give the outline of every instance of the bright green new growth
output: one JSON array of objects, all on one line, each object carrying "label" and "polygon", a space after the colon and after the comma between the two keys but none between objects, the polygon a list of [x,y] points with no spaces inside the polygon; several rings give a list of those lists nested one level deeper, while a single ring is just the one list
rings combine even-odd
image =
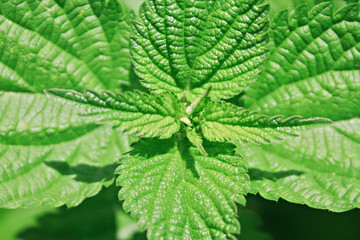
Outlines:
[{"label": "bright green new growth", "polygon": [[216,101],[208,103],[200,115],[200,125],[202,132],[206,138],[212,141],[217,141],[222,142],[235,140],[241,142],[264,143],[268,143],[273,140],[280,139],[286,135],[296,135],[307,127],[332,122],[327,119],[321,118],[303,119],[299,116],[294,116],[286,118],[280,115],[271,117],[244,109],[230,103]]},{"label": "bright green new growth", "polygon": [[132,40],[132,55],[136,73],[142,78],[143,85],[155,91],[168,91],[176,93],[181,96],[185,95],[189,100],[201,95],[211,86],[212,90],[210,96],[217,99],[228,98],[238,94],[251,82],[256,78],[260,66],[266,55],[266,43],[268,23],[267,19],[268,5],[263,5],[263,0],[231,1],[233,0],[186,1],[166,0],[162,1],[148,0],[140,8],[140,21],[135,23],[135,35]]},{"label": "bright green new growth", "polygon": [[180,130],[180,120],[183,106],[175,95],[169,93],[160,95],[151,95],[137,91],[133,92],[128,92],[116,95],[109,92],[102,92],[101,95],[91,91],[87,91],[82,94],[77,92],[57,89],[47,90],[50,95],[54,95],[71,101],[72,104],[76,103],[74,107],[79,107],[81,116],[86,116],[88,121],[103,122],[111,122],[117,124],[122,129],[127,131],[131,134],[136,134],[145,137],[151,137],[168,138]]},{"label": "bright green new growth", "polygon": [[[129,132],[144,137],[156,137],[156,139],[140,140],[133,151],[119,160],[121,164],[117,171],[120,175],[117,182],[122,188],[118,197],[124,201],[124,209],[138,219],[141,227],[148,230],[148,237],[152,239],[165,238],[206,239],[213,238],[226,239],[232,234],[240,233],[240,226],[236,219],[235,201],[244,205],[249,181],[241,158],[234,153],[232,143],[217,143],[208,141],[235,141],[263,143],[278,139],[285,135],[293,135],[303,128],[322,123],[329,123],[329,120],[319,118],[303,119],[297,116],[286,118],[279,116],[271,117],[248,111],[233,104],[210,100],[216,98],[227,98],[240,93],[257,71],[265,52],[266,28],[267,24],[265,14],[267,6],[259,6],[260,1],[237,2],[229,1],[205,1],[177,3],[172,1],[158,2],[148,1],[142,5],[140,15],[142,23],[135,23],[135,35],[132,45],[135,68],[145,86],[149,87],[157,93],[127,92],[120,94],[112,94],[108,92],[97,93],[90,91],[82,93],[56,89],[48,90],[49,95],[63,100],[79,111],[87,123],[109,122]],[[179,35],[180,31],[187,34],[192,33],[192,37]],[[170,138],[165,141],[158,138]],[[181,18],[173,16],[185,16]]]}]

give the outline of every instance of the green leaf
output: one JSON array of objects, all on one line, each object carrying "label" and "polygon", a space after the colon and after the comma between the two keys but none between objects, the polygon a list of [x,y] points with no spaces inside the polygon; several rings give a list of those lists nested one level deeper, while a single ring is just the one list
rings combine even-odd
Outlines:
[{"label": "green leaf", "polygon": [[187,138],[192,145],[197,147],[200,152],[204,155],[208,155],[207,154],[202,144],[203,144],[203,139],[197,134],[195,129],[187,128],[186,129],[186,134]]},{"label": "green leaf", "polygon": [[78,112],[74,109],[66,109],[61,105],[45,97],[42,93],[44,89],[57,87],[81,90],[85,88],[100,90],[118,90],[121,84],[127,84],[129,80],[130,59],[129,42],[131,30],[129,22],[132,17],[122,6],[119,1],[53,1],[55,0],[21,2],[12,0],[0,2],[0,166],[0,207],[11,208],[41,206],[59,206],[65,204],[76,207],[84,198],[97,194],[103,185],[109,185],[113,180],[114,163],[124,151],[128,151],[128,138],[120,132],[112,130],[111,126],[101,126],[96,123],[87,122],[77,116]]},{"label": "green leaf", "polygon": [[318,4],[325,2],[330,2],[334,3],[336,8],[342,7],[343,6],[347,4],[345,3],[354,3],[359,1],[357,0],[292,0],[294,6],[300,5],[305,3],[306,5],[307,3],[307,7],[311,8]]},{"label": "green leaf", "polygon": [[30,92],[42,92],[43,89],[56,87],[76,89],[112,90],[117,89],[123,84],[128,84],[129,78],[130,61],[129,42],[131,30],[129,22],[132,17],[123,7],[121,3],[115,0],[103,1],[69,0],[23,1],[8,0],[0,2],[0,90]]},{"label": "green leaf", "polygon": [[288,201],[307,205],[314,208],[325,209],[337,212],[341,212],[360,207],[360,136],[359,132],[360,126],[360,118],[354,118],[354,119],[338,122],[331,127],[312,129],[298,138],[287,139],[283,143],[259,146],[250,145],[245,145],[239,146],[239,150],[247,161],[249,167],[252,180],[252,193],[258,193],[266,199],[277,200],[281,197]]},{"label": "green leaf", "polygon": [[207,104],[200,116],[200,126],[204,136],[209,140],[222,142],[235,140],[241,142],[264,143],[268,143],[273,140],[280,139],[287,135],[297,135],[300,131],[310,127],[331,122],[327,119],[321,118],[302,119],[300,116],[294,116],[286,118],[280,115],[272,116],[272,117],[247,110],[227,102],[214,101]]},{"label": "green leaf", "polygon": [[114,163],[122,153],[128,150],[128,141],[126,136],[112,130],[111,126],[91,124],[87,124],[79,117],[74,109],[70,110],[40,94],[4,92],[0,96],[0,207],[5,208],[48,206],[59,206],[65,204],[69,206],[76,206],[85,198],[97,194],[104,185],[108,186],[113,180]]},{"label": "green leaf", "polygon": [[[288,116],[292,114],[301,114],[307,117],[328,117],[336,121],[335,125],[312,130],[305,133],[298,139],[288,139],[283,143],[264,146],[243,145],[239,149],[244,156],[250,168],[253,182],[253,193],[258,192],[267,199],[276,200],[281,197],[291,202],[306,204],[312,207],[340,212],[348,210],[359,206],[360,185],[359,178],[360,167],[359,136],[360,71],[358,63],[360,59],[359,47],[360,37],[359,5],[348,5],[335,14],[331,3],[324,3],[316,6],[309,15],[302,5],[292,12],[288,20],[288,12],[280,12],[272,27],[275,46],[260,80],[246,94],[246,106],[270,114],[276,114],[280,112]],[[286,65],[286,59],[294,62]],[[266,85],[260,87],[261,82]]]},{"label": "green leaf", "polygon": [[150,139],[137,143],[134,150],[120,160],[121,164],[116,171],[120,175],[116,183],[122,187],[119,193],[120,200],[125,200],[123,206],[125,211],[130,212],[133,217],[139,220],[139,228],[144,229],[148,228],[147,235],[149,239],[171,238],[186,239],[225,239],[232,234],[239,233],[240,226],[236,218],[236,207],[234,202],[245,203],[244,195],[247,191],[248,176],[240,158],[234,154],[233,145],[205,142],[204,147],[209,156],[204,156],[185,139],[179,140],[174,137],[166,140]]},{"label": "green leaf", "polygon": [[129,131],[132,134],[136,134],[145,137],[152,137],[169,138],[180,129],[179,116],[185,111],[183,106],[175,95],[169,93],[158,95],[152,95],[138,91],[124,93],[115,95],[109,92],[96,93],[91,91],[86,91],[82,94],[76,91],[56,89],[46,90],[50,96],[54,96],[62,101],[64,99],[73,108],[79,108],[82,116],[86,117],[87,121],[92,122],[111,122],[117,124],[121,129]]},{"label": "green leaf", "polygon": [[204,94],[211,85],[212,87],[210,98],[229,98],[240,93],[246,86],[256,78],[258,69],[266,55],[266,45],[268,20],[266,16],[269,6],[262,4],[264,0],[255,0],[233,1],[229,0],[195,1],[183,1],[167,0],[161,1],[149,0],[141,5],[139,13],[141,22],[135,23],[135,36],[132,40],[132,55],[136,73],[142,78],[143,85],[157,92],[162,91],[170,91],[181,95],[185,95],[191,100]]},{"label": "green leaf", "polygon": [[253,110],[261,111],[267,114],[285,114],[289,116],[299,114],[306,117],[314,117],[313,112],[318,116],[326,117],[333,120],[350,119],[354,114],[360,115],[360,61],[360,23],[359,4],[350,4],[335,13],[332,2],[327,2],[315,6],[309,14],[304,5],[300,5],[290,15],[287,10],[279,13],[272,23],[272,35],[274,46],[259,80],[251,86],[246,93],[245,106]]}]

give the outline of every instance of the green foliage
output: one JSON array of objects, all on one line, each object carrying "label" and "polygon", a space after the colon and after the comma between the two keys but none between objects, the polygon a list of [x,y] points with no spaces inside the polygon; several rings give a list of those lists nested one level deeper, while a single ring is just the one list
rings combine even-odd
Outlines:
[{"label": "green foliage", "polygon": [[[239,147],[248,163],[253,180],[251,193],[259,193],[267,199],[276,200],[280,197],[292,202],[306,204],[312,207],[340,212],[359,207],[360,201],[359,197],[360,187],[359,177],[360,155],[359,129],[360,69],[357,63],[360,59],[360,32],[359,5],[349,5],[335,13],[331,3],[324,3],[317,6],[308,14],[304,6],[300,6],[290,14],[289,19],[287,11],[281,12],[275,19],[272,25],[272,34],[275,44],[267,62],[266,67],[258,82],[251,87],[246,94],[245,101],[246,106],[252,109],[270,114],[276,114],[280,112],[286,115],[292,115],[295,111],[308,117],[313,117],[317,116],[328,117],[336,121],[334,125],[316,129],[312,129],[297,139],[286,139],[286,142],[265,146],[256,146],[244,145]],[[260,87],[261,82],[268,87]]]},{"label": "green foliage", "polygon": [[[86,197],[95,195],[101,188],[102,184],[109,185],[113,178],[112,172],[114,160],[118,158],[122,152],[126,151],[127,137],[112,131],[110,127],[105,125],[85,124],[82,118],[78,117],[75,111],[66,109],[41,94],[19,93],[4,92],[0,97],[0,110],[1,114],[0,129],[0,160],[1,164],[0,177],[0,206],[8,208],[44,206],[59,206],[65,203],[69,206],[76,206]],[[77,180],[75,174],[62,174],[53,167],[55,162],[67,166],[68,170],[79,167],[87,175],[85,179]]]},{"label": "green foliage", "polygon": [[268,23],[266,15],[268,11],[268,5],[264,5],[262,0],[232,1],[228,0],[220,1],[184,1],[180,2],[172,0],[159,1],[151,0],[141,4],[139,13],[141,22],[135,22],[135,35],[132,40],[132,55],[136,72],[142,79],[143,85],[157,92],[162,91],[170,91],[191,99],[201,95],[212,85],[213,89],[209,95],[213,98],[229,98],[240,93],[248,84],[256,78],[258,69],[266,55],[266,45]]},{"label": "green foliage", "polygon": [[80,90],[85,88],[97,90],[104,89],[114,90],[125,84],[129,83],[130,60],[128,47],[131,29],[128,23],[131,17],[117,0],[101,1],[72,0],[66,1],[47,0],[43,1],[21,1],[9,0],[0,2],[0,90],[28,92],[40,92],[44,89],[57,87]]},{"label": "green foliage", "polygon": [[120,175],[116,184],[123,186],[119,194],[120,200],[125,200],[123,207],[127,211],[131,211],[132,216],[139,220],[139,228],[144,229],[148,228],[148,238],[153,239],[163,238],[194,239],[226,239],[228,234],[239,232],[240,226],[236,218],[236,207],[233,201],[244,204],[245,200],[243,194],[247,192],[248,178],[245,168],[240,158],[234,154],[234,146],[230,144],[221,144],[205,142],[204,147],[209,156],[204,156],[187,141],[173,138],[166,140],[149,139],[137,143],[134,150],[120,159],[121,164],[117,170]]},{"label": "green foliage", "polygon": [[80,115],[88,117],[88,121],[101,122],[111,122],[117,124],[124,130],[128,130],[130,134],[136,134],[145,137],[153,137],[168,138],[174,133],[180,130],[180,126],[179,120],[184,108],[176,96],[171,94],[151,95],[144,93],[138,91],[115,95],[109,92],[103,92],[99,94],[91,91],[87,91],[83,94],[73,91],[59,90],[57,89],[47,90],[47,93],[71,101],[65,101],[75,108],[80,107]]},{"label": "green foliage", "polygon": [[218,141],[222,142],[235,140],[241,142],[268,143],[275,139],[281,139],[282,136],[287,135],[297,135],[302,129],[323,123],[330,123],[328,119],[319,118],[309,119],[303,119],[299,116],[294,116],[286,118],[282,116],[275,116],[271,117],[254,112],[249,111],[243,108],[240,108],[230,103],[215,101],[206,105],[200,116],[200,125],[203,133],[206,138],[212,141]]},{"label": "green foliage", "polygon": [[[148,239],[156,239],[160,236],[164,238],[171,237],[199,239],[218,238],[224,239],[229,235],[239,233],[241,227],[236,220],[236,210],[234,202],[245,203],[244,195],[247,191],[248,178],[240,157],[233,153],[231,144],[204,141],[199,134],[203,133],[204,137],[214,141],[237,140],[259,142],[268,142],[272,139],[278,139],[285,134],[293,134],[302,128],[321,123],[329,123],[328,119],[302,119],[297,116],[284,119],[280,116],[271,117],[247,111],[232,104],[218,101],[211,101],[206,97],[211,89],[193,102],[182,104],[175,95],[164,93],[155,95],[137,92],[114,95],[107,92],[97,93],[88,91],[82,94],[71,90],[47,90],[49,95],[66,102],[75,109],[80,108],[80,113],[88,124],[103,121],[113,121],[123,128],[147,137],[158,137],[143,140],[134,145],[134,150],[121,158],[121,164],[117,171],[120,176],[116,184],[122,187],[119,194],[120,200],[125,200],[124,209],[130,212],[134,218],[138,219],[141,229],[148,229]],[[206,106],[201,112],[197,105]],[[164,140],[158,138],[168,138],[175,134],[172,138]]]},{"label": "green foliage", "polygon": [[[359,157],[360,101],[360,25],[359,4],[350,4],[336,12],[331,2],[318,4],[308,13],[306,5],[299,5],[290,13],[286,9],[275,16],[271,24],[270,41],[268,46],[268,5],[261,0],[199,0],[193,1],[149,0],[141,4],[138,21],[133,22],[133,34],[129,22],[135,17],[117,1],[46,1],[36,2],[3,1],[0,5],[0,200],[0,207],[11,208],[41,206],[76,206],[85,198],[97,194],[103,185],[109,186],[114,179],[115,161],[120,158],[117,183],[120,187],[119,199],[124,201],[123,206],[138,222],[141,230],[147,229],[148,239],[228,239],[240,234],[236,203],[245,204],[245,195],[250,192],[272,200],[282,199],[338,212],[360,207]],[[139,76],[142,85],[149,88],[150,93],[136,91],[120,93],[121,89],[130,89],[135,86],[132,70]],[[251,83],[241,100],[242,107],[223,101],[241,93]],[[56,228],[44,220],[45,229],[68,234],[66,225]],[[95,231],[86,238],[112,238],[111,234]],[[254,231],[242,238],[268,239],[267,235]],[[139,140],[129,153],[129,139],[123,131]],[[38,239],[43,232],[34,229],[23,234]],[[94,230],[101,226],[104,222],[95,223]],[[75,220],[64,213],[64,219]],[[260,67],[267,56],[262,73]],[[130,65],[130,51],[134,68]],[[93,209],[96,203],[85,209]]]},{"label": "green foliage", "polygon": [[[279,13],[273,20],[271,34],[274,45],[270,55],[265,64],[265,69],[260,76],[259,80],[250,87],[246,94],[245,105],[254,110],[270,114],[285,114],[289,115],[300,114],[306,117],[321,116],[330,118],[334,120],[350,118],[353,114],[360,115],[360,56],[359,52],[360,46],[360,25],[359,4],[348,5],[335,13],[334,7],[330,1],[316,6],[308,13],[305,5],[300,5],[290,14],[286,10]],[[337,111],[328,111],[335,108]]]},{"label": "green foliage", "polygon": [[128,46],[130,36],[129,15],[117,1],[98,2],[76,1],[58,1],[49,0],[37,2],[5,1],[0,2],[0,172],[0,207],[11,208],[45,206],[59,206],[65,204],[76,207],[84,198],[97,194],[103,185],[109,185],[113,180],[114,164],[122,153],[128,150],[128,139],[118,131],[113,131],[109,125],[102,125],[95,123],[88,123],[79,117],[76,109],[68,109],[48,98],[42,93],[44,89],[57,87],[77,89],[89,88],[101,90],[117,90],[121,84],[129,81],[130,56]]},{"label": "green foliage", "polygon": [[350,120],[338,122],[331,127],[313,129],[305,133],[299,138],[288,139],[281,143],[264,146],[260,146],[248,145],[239,147],[239,151],[243,154],[245,159],[249,159],[248,165],[252,179],[253,179],[251,193],[259,193],[268,200],[278,200],[280,197],[292,202],[308,205],[315,208],[326,209],[337,212],[341,212],[360,207],[360,174],[359,170],[360,142],[360,135],[358,129],[360,129],[360,118]]}]

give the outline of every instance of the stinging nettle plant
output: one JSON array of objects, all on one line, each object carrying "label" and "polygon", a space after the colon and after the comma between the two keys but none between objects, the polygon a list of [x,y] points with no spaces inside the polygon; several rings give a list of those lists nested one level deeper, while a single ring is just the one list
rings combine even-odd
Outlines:
[{"label": "stinging nettle plant", "polygon": [[[117,1],[54,1],[50,0],[22,6],[8,0],[0,4],[1,96],[0,147],[0,206],[7,208],[43,206],[78,205],[83,199],[94,195],[113,181],[114,162],[119,159],[117,185],[122,187],[119,194],[124,210],[137,219],[140,230],[147,230],[148,239],[229,239],[240,233],[236,203],[245,205],[245,194],[252,193],[274,201],[283,198],[289,201],[338,212],[360,207],[359,153],[360,53],[360,27],[359,4],[349,4],[336,12],[332,2],[319,3],[309,12],[305,5],[299,5],[290,13],[286,10],[276,15],[270,25],[268,17],[269,5],[260,0],[184,0],[148,0],[141,5],[138,20]],[[125,91],[134,80],[131,63],[141,83],[149,92]],[[242,93],[241,104],[233,104]],[[127,142],[134,142],[130,151]]]}]

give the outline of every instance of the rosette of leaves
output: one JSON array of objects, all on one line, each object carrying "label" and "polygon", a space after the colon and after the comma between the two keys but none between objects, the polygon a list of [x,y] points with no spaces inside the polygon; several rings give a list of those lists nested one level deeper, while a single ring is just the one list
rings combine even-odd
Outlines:
[{"label": "rosette of leaves", "polygon": [[[280,186],[292,181],[301,184],[295,177],[312,167],[295,164],[286,165],[285,170],[295,174],[285,182],[274,180],[284,175],[278,159],[262,155],[260,150],[280,145],[270,143],[299,134],[302,130],[321,131],[312,127],[330,123],[329,117],[336,121],[342,117],[332,115],[316,104],[311,115],[302,108],[297,111],[278,103],[290,101],[288,86],[305,76],[306,81],[333,86],[325,79],[333,79],[337,86],[349,91],[349,95],[336,89],[330,101],[326,98],[333,89],[329,87],[316,93],[330,105],[338,100],[344,105],[353,102],[346,116],[356,116],[356,101],[350,101],[356,94],[358,74],[356,62],[359,58],[358,4],[349,5],[333,15],[330,4],[318,4],[309,15],[304,8],[298,8],[290,19],[284,12],[273,22],[272,42],[278,46],[279,54],[273,49],[258,82],[256,81],[267,55],[268,25],[268,6],[261,0],[198,0],[194,1],[148,0],[141,5],[138,20],[133,22],[133,34],[131,40],[131,56],[135,72],[150,93],[137,91],[117,93],[120,84],[128,82],[129,57],[124,36],[130,36],[128,16],[116,1],[82,2],[76,1],[29,3],[26,9],[15,3],[2,3],[0,10],[2,28],[6,34],[1,35],[2,89],[3,111],[16,115],[16,124],[5,127],[12,117],[9,113],[1,115],[2,139],[6,148],[0,154],[0,160],[6,163],[0,184],[0,202],[7,207],[43,205],[56,206],[64,203],[76,205],[84,198],[96,194],[102,183],[107,184],[112,181],[112,163],[125,149],[118,146],[127,139],[119,137],[112,129],[119,129],[140,139],[127,154],[122,155],[116,172],[119,176],[116,183],[121,187],[119,196],[125,210],[138,220],[140,229],[146,230],[149,239],[228,239],[241,232],[235,203],[245,204],[245,194],[258,192],[270,199],[289,196]],[[51,31],[42,22],[49,15],[70,29]],[[245,108],[226,101],[242,92],[251,84],[250,90],[246,93]],[[337,47],[322,59],[324,51],[322,41],[334,44],[336,36],[340,36],[342,49]],[[351,189],[351,179],[357,177],[356,168],[335,179],[336,183],[347,180],[345,188]],[[329,168],[325,167],[300,177],[316,181],[317,172],[326,175]],[[345,200],[353,201],[351,207],[358,207],[356,185]],[[259,152],[245,162],[235,150],[237,144],[245,156],[252,152]],[[306,46],[318,51],[317,58],[306,60],[309,52]],[[295,88],[296,98],[313,87]],[[278,96],[270,97],[278,84],[285,84]],[[49,99],[42,94],[28,96],[25,92],[42,92],[45,88]],[[30,38],[25,42],[18,28],[25,29]],[[249,179],[247,166],[251,166],[253,181]],[[259,168],[263,156],[269,164]],[[356,140],[348,131],[343,131],[343,135]],[[52,71],[61,73],[57,79],[54,74],[45,75]],[[17,189],[21,179],[28,184]],[[21,17],[11,14],[22,10]],[[13,97],[24,99],[16,101],[8,100]],[[20,159],[13,164],[14,155]],[[284,68],[276,72],[278,64]],[[308,66],[319,63],[315,69]],[[266,195],[268,184],[271,194]],[[325,200],[336,202],[337,198]],[[76,188],[87,190],[76,192]],[[261,89],[267,96],[262,97]]]},{"label": "rosette of leaves", "polygon": [[121,157],[119,166],[116,172],[120,175],[116,183],[123,188],[119,191],[119,200],[125,200],[122,207],[138,220],[140,229],[147,229],[148,239],[227,239],[240,232],[235,203],[245,204],[244,195],[248,192],[250,183],[245,164],[235,150],[234,142],[264,144],[280,140],[285,136],[297,135],[299,131],[321,124],[330,123],[328,119],[318,118],[305,119],[299,116],[285,117],[281,115],[269,116],[254,112],[224,101],[242,92],[249,83],[255,81],[261,65],[267,54],[266,50],[268,23],[267,14],[269,6],[258,0],[236,1],[166,1],[148,1],[142,4],[139,12],[140,18],[134,25],[131,53],[136,72],[144,86],[149,88],[150,94],[138,91],[115,94],[108,91],[101,92],[85,91],[80,92],[58,89],[47,90],[48,95],[77,109],[85,122],[92,123],[110,123],[128,133],[138,136],[142,139],[133,146],[133,150]]}]

